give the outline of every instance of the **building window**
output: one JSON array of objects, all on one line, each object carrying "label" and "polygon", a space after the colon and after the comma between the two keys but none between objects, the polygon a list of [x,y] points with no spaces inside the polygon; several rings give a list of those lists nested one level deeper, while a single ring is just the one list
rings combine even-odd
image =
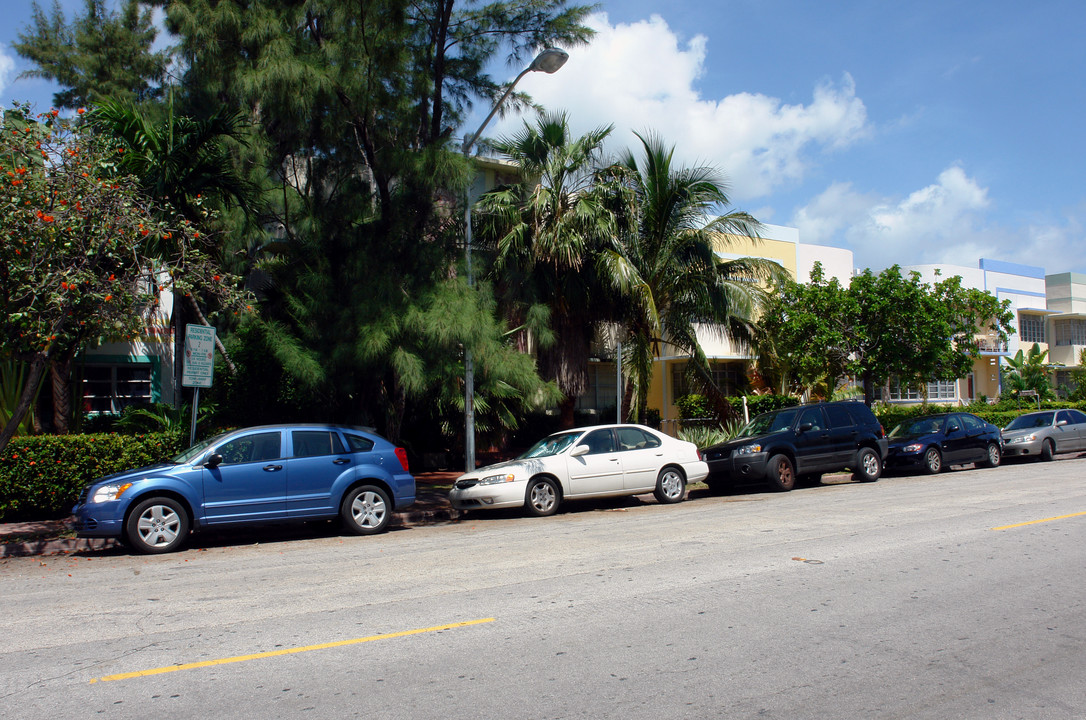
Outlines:
[{"label": "building window", "polygon": [[84,411],[95,414],[108,413],[118,414],[128,405],[152,402],[152,373],[150,364],[131,363],[111,365],[87,365],[84,369],[83,391]]},{"label": "building window", "polygon": [[[716,364],[710,366],[714,385],[726,396],[740,394],[745,386],[746,378],[744,366],[737,364]],[[686,366],[677,364],[672,366],[672,400],[697,391],[697,386],[686,377]]]},{"label": "building window", "polygon": [[1057,320],[1054,324],[1055,336],[1057,346],[1066,345],[1086,345],[1086,320],[1079,320]]},{"label": "building window", "polygon": [[613,411],[617,407],[616,384],[616,367],[614,363],[602,363],[590,363],[588,367],[589,385],[585,394],[577,398],[575,405],[576,410],[590,410],[601,412],[609,409]]},{"label": "building window", "polygon": [[1042,343],[1047,342],[1045,335],[1045,320],[1043,316],[1024,314],[1019,315],[1018,331],[1019,337],[1023,343]]},{"label": "building window", "polygon": [[[889,381],[889,394],[887,398],[881,398],[882,390],[879,391],[880,398],[890,401],[915,402],[920,402],[925,399],[920,390],[906,385],[902,385],[899,378],[895,377]],[[957,388],[957,381],[934,381],[926,384],[927,400],[943,400],[952,401],[958,399]]]}]

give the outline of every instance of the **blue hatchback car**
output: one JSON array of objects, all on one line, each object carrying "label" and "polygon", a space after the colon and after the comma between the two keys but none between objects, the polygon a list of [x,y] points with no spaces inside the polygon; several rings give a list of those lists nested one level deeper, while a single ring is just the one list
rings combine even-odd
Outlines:
[{"label": "blue hatchback car", "polygon": [[163,553],[177,549],[192,530],[274,522],[340,518],[348,531],[365,536],[386,530],[393,512],[411,505],[415,499],[415,480],[410,473],[406,452],[368,429],[344,426],[309,424],[260,426],[231,431],[195,445],[168,462],[106,476],[87,485],[73,510],[79,537],[114,537],[140,553]]}]

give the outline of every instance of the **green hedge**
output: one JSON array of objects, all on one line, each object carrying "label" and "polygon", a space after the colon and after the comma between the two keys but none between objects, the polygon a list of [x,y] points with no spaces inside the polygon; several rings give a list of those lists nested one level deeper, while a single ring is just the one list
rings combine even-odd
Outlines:
[{"label": "green hedge", "polygon": [[[798,400],[794,397],[783,395],[747,395],[748,411],[751,417],[762,413],[793,406],[798,404]],[[707,398],[699,394],[693,393],[677,398],[676,403],[683,419],[698,419],[712,416],[711,404]],[[737,416],[742,418],[743,408],[743,396],[734,396],[727,398]]]},{"label": "green hedge", "polygon": [[187,437],[184,433],[157,433],[141,435],[100,434],[86,435],[45,435],[14,438],[0,454],[0,521],[35,520],[67,516],[85,484],[104,475],[157,463],[174,456],[182,450]]},{"label": "green hedge", "polygon": [[[896,425],[905,420],[926,415],[962,411],[971,413],[1000,428],[1004,427],[1017,416],[1038,410],[1036,403],[1023,402],[1020,407],[1016,401],[1003,401],[993,405],[985,403],[974,403],[967,406],[928,404],[908,406],[876,404],[873,409],[877,417],[887,432],[891,431]],[[1041,409],[1075,408],[1086,412],[1086,402],[1049,401],[1041,403]]]}]

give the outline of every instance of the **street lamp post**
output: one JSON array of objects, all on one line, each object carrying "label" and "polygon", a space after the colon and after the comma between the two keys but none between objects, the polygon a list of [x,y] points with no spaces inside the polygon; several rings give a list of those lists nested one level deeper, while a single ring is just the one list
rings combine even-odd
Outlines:
[{"label": "street lamp post", "polygon": [[[519,81],[529,72],[543,72],[552,74],[562,67],[568,58],[568,54],[562,50],[554,48],[547,48],[538,54],[529,66],[519,73],[473,135],[465,139],[461,149],[465,157],[470,156],[471,149],[485,128],[511,93]],[[474,376],[472,354],[469,345],[465,343],[464,351],[465,373],[465,468],[467,472],[475,470]],[[471,254],[472,238],[471,210],[472,206],[472,185],[466,191],[465,214],[465,253],[466,275],[469,287],[474,285]]]}]

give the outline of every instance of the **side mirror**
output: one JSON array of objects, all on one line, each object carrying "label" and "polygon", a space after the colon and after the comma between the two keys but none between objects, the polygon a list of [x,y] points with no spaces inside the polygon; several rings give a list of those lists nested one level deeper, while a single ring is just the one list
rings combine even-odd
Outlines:
[{"label": "side mirror", "polygon": [[208,457],[204,464],[207,468],[211,469],[215,468],[223,462],[223,455],[215,453]]},{"label": "side mirror", "polygon": [[1060,420],[1056,422],[1057,426],[1063,426],[1068,424],[1068,420]]},{"label": "side mirror", "polygon": [[588,454],[590,450],[589,446],[585,445],[577,445],[571,450],[570,455],[572,457],[579,457]]},{"label": "side mirror", "polygon": [[949,433],[958,432],[961,428],[957,425],[953,424],[949,426],[948,425],[947,431],[948,435]]},{"label": "side mirror", "polygon": [[810,431],[813,427],[813,423],[808,422],[800,425],[798,429],[800,433]]}]

